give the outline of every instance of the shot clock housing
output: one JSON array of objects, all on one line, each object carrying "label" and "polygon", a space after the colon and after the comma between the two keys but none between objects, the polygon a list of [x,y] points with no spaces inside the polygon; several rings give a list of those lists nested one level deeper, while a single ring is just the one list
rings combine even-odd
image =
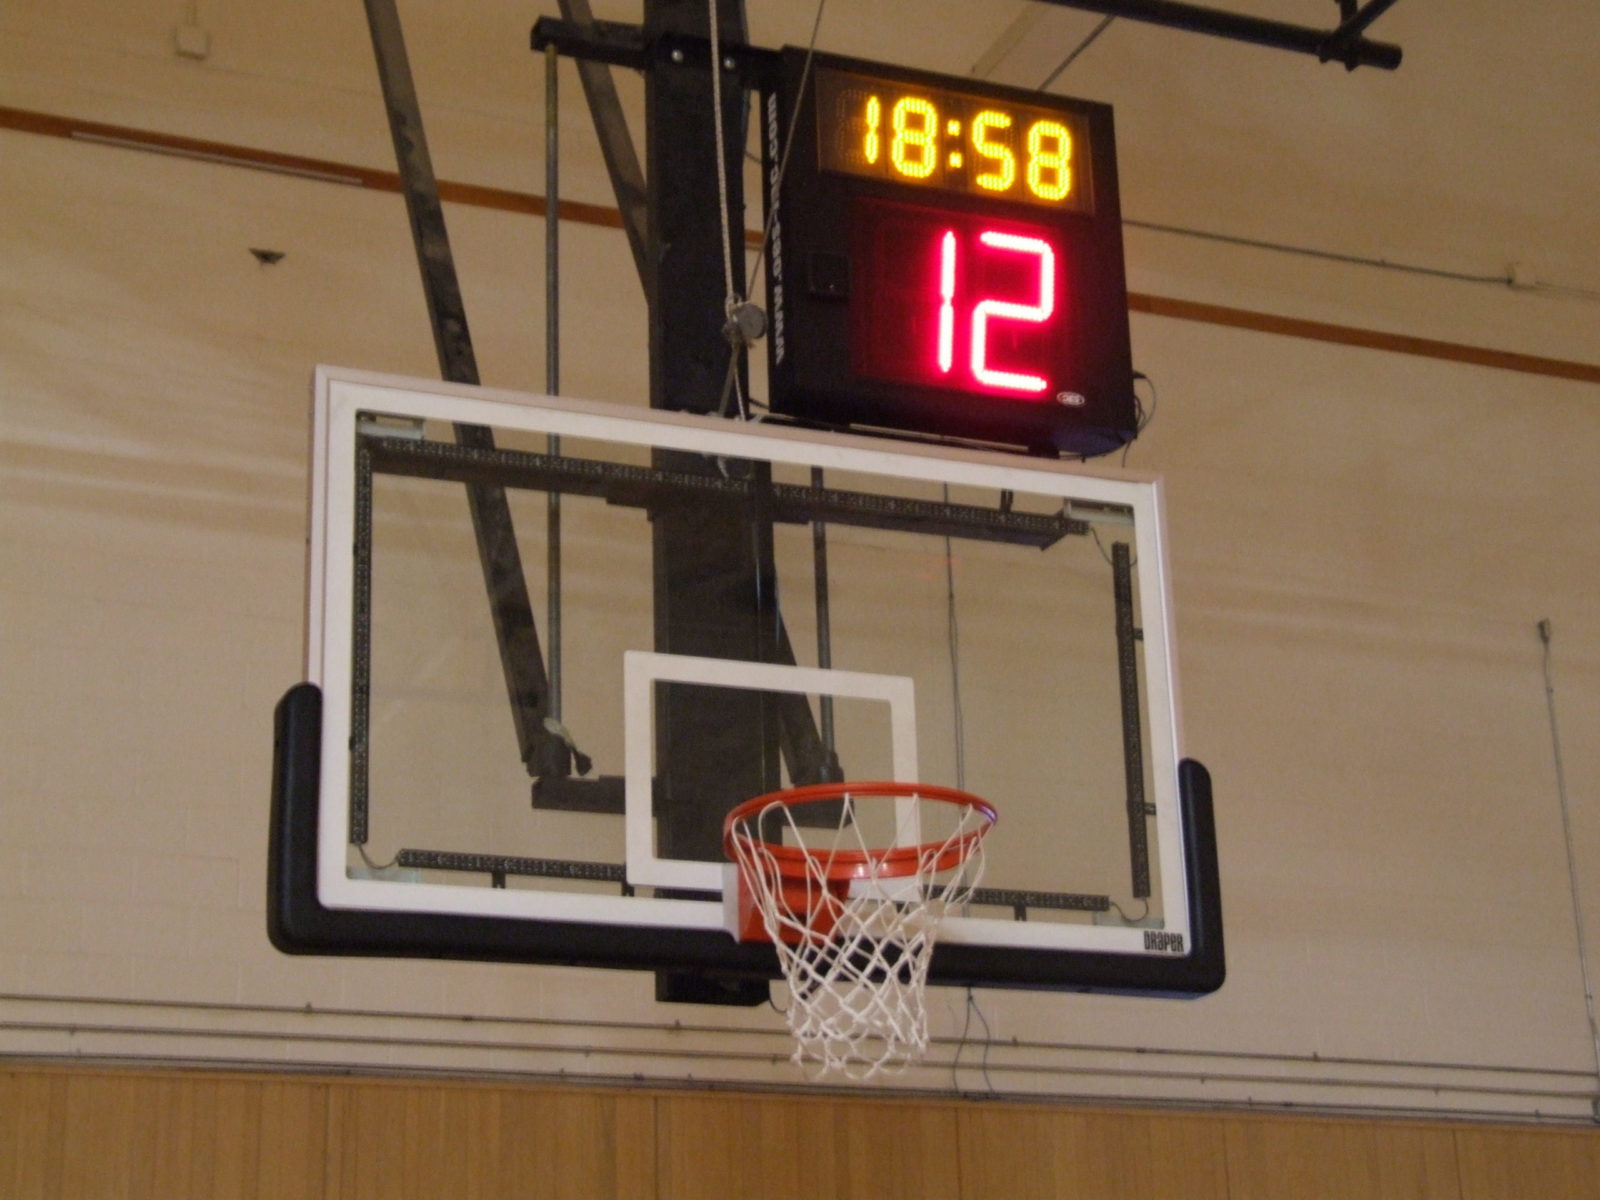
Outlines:
[{"label": "shot clock housing", "polygon": [[[1002,444],[1049,456],[1106,454],[1134,437],[1136,424],[1112,109],[1105,105],[818,54],[807,69],[805,51],[787,48],[775,88],[762,97],[765,196],[772,222],[768,270],[770,404],[776,413],[824,425],[874,427]],[[793,143],[779,175],[791,127]]]}]

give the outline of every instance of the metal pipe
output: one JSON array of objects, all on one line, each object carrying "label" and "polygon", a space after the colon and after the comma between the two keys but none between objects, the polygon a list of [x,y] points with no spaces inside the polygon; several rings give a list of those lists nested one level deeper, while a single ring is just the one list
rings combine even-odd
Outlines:
[{"label": "metal pipe", "polygon": [[1398,0],[1371,0],[1366,6],[1346,17],[1333,35],[1333,40],[1342,41],[1358,38],[1375,20],[1393,6]]},{"label": "metal pipe", "polygon": [[[580,1055],[586,1059],[622,1058],[720,1062],[725,1064],[781,1062],[788,1057],[787,1045],[779,1052],[755,1049],[709,1049],[659,1043],[648,1047],[559,1040],[527,1040],[270,1029],[200,1029],[144,1023],[90,1024],[80,1021],[3,1019],[0,1029],[32,1034],[49,1033],[69,1035],[77,1044],[96,1037],[200,1039],[240,1042],[424,1049],[436,1051],[491,1051],[498,1055],[517,1054]],[[1322,1090],[1351,1089],[1378,1092],[1406,1092],[1583,1103],[1590,1094],[1549,1088],[1518,1088],[1418,1080],[1343,1079],[1325,1074],[1318,1076],[1272,1075],[1232,1072],[1215,1073],[1140,1067],[1098,1067],[1049,1064],[1036,1061],[990,1063],[995,1073],[1057,1079],[1094,1078],[1153,1083],[1272,1086]],[[724,1031],[762,1041],[782,1036],[780,1032],[744,1028]],[[1044,1099],[1056,1093],[1013,1090],[1001,1094],[1018,1099]],[[1457,1115],[1482,1115],[1469,1108],[1436,1106],[1428,1111]],[[1320,1111],[1338,1107],[1300,1100],[1291,1105],[1301,1111]],[[925,1070],[942,1073],[954,1064],[929,1059],[920,1064]],[[1408,1106],[1361,1106],[1372,1111],[1405,1110]],[[96,1060],[92,1050],[79,1050],[73,1060]],[[1526,1119],[1526,1111],[1512,1110],[1504,1115]],[[934,1045],[949,1045],[957,1039],[938,1038]],[[1251,1106],[1271,1108],[1277,1105],[1251,1101]],[[1006,1042],[995,1042],[994,1049],[1006,1050]],[[743,1089],[745,1081],[725,1081]],[[1160,1103],[1153,1097],[1140,1103]],[[1551,1114],[1535,1111],[1547,1120]]]},{"label": "metal pipe", "polygon": [[[312,1006],[232,1001],[158,1000],[54,993],[0,992],[0,1004],[40,1004],[81,1006],[92,1009],[139,1009],[347,1020],[357,1019],[458,1025],[469,1020],[474,1026],[581,1029],[621,1033],[661,1032],[666,1026],[652,1021],[594,1018],[583,1019],[438,1012],[364,1006]],[[1503,1063],[1371,1057],[1174,1047],[1145,1044],[1096,1044],[1081,1042],[1007,1038],[993,1042],[996,1049],[1041,1053],[1135,1055],[1143,1059],[1181,1059],[1252,1062],[1323,1068],[1332,1066],[1450,1072],[1586,1080],[1594,1077],[1588,1069],[1524,1067]],[[670,1026],[673,1035],[754,1034],[751,1028],[704,1022],[674,1022]],[[929,1045],[957,1044],[961,1039],[951,1036],[932,1036]],[[71,1027],[86,1028],[83,1018],[76,1017]],[[1283,1078],[1307,1079],[1311,1076],[1296,1075]]]},{"label": "metal pipe", "polygon": [[[815,519],[812,523],[818,662],[818,666],[824,669],[831,668],[831,628],[827,549],[826,523]],[[823,694],[820,698],[820,735],[827,762],[831,764],[835,759],[835,736],[833,696]],[[820,491],[825,485],[822,468],[812,467],[811,472],[811,486]]]},{"label": "metal pipe", "polygon": [[[1350,67],[1371,66],[1392,70],[1400,65],[1402,54],[1400,46],[1369,41],[1358,36],[1344,36],[1341,29],[1321,30],[1169,0],[1044,0],[1057,5],[1280,49],[1309,54],[1325,61],[1333,57]],[[1379,14],[1375,12],[1365,18],[1368,25]]]},{"label": "metal pipe", "polygon": [[[559,271],[559,126],[558,52],[552,45],[545,50],[545,320],[546,394],[559,395],[560,384]],[[562,715],[562,661],[561,542],[562,499],[559,489],[553,488],[547,493],[547,647],[548,715],[559,723]],[[553,434],[548,437],[548,453],[557,459],[561,454],[560,438]]]}]

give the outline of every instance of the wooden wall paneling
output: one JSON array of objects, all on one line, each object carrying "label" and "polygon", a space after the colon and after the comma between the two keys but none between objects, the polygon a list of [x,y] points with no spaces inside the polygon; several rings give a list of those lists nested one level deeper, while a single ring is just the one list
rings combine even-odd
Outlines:
[{"label": "wooden wall paneling", "polygon": [[487,1179],[500,1152],[496,1090],[448,1088],[415,1082],[371,1082],[334,1085],[329,1102],[327,1200],[409,1200],[446,1195],[475,1199],[490,1193],[496,1180]]},{"label": "wooden wall paneling", "polygon": [[257,1166],[260,1200],[322,1200],[325,1194],[328,1132],[328,1084],[312,1081],[274,1081],[263,1082],[259,1120],[260,1124],[259,1156]]},{"label": "wooden wall paneling", "polygon": [[255,1080],[225,1080],[183,1075],[100,1081],[126,1091],[130,1102],[140,1108],[130,1160],[126,1165],[130,1196],[169,1198],[173,1200],[206,1200],[211,1197],[258,1197],[263,1083]]},{"label": "wooden wall paneling", "polygon": [[368,1197],[389,1197],[395,1200],[412,1195],[405,1182],[407,1136],[406,1121],[409,1093],[408,1087],[353,1083],[333,1085],[329,1094],[325,1194],[326,1200],[363,1200]]},{"label": "wooden wall paneling", "polygon": [[59,1075],[20,1070],[0,1072],[0,1195],[17,1200],[31,1200],[59,1194],[67,1081]]},{"label": "wooden wall paneling", "polygon": [[1095,1200],[1368,1200],[1591,1200],[1600,1195],[1600,1130],[1498,1128],[1243,1115],[1102,1112],[1034,1106],[811,1096],[651,1093],[451,1082],[293,1079],[50,1067],[0,1070],[0,1200],[232,1199],[331,1200],[428,1198],[516,1200],[702,1200],[707,1197],[976,1200],[1085,1197]]},{"label": "wooden wall paneling", "polygon": [[777,1200],[833,1194],[837,1180],[830,1127],[822,1130],[801,1101],[766,1097],[705,1097],[684,1095],[657,1098],[658,1200],[693,1200],[713,1196],[760,1196],[767,1200]]},{"label": "wooden wall paneling", "polygon": [[1205,1116],[1152,1115],[1142,1118],[1149,1128],[1148,1147],[1152,1196],[1161,1199],[1178,1196],[1192,1197],[1196,1200],[1223,1200],[1230,1197],[1224,1123],[1220,1118]]},{"label": "wooden wall paneling", "polygon": [[456,1196],[471,1200],[520,1192],[501,1192],[508,1165],[505,1160],[504,1126],[501,1116],[506,1096],[500,1088],[441,1085],[436,1083],[405,1085],[403,1158],[395,1165],[404,1179],[389,1178],[389,1187],[379,1195],[425,1198]]},{"label": "wooden wall paneling", "polygon": [[810,1200],[821,1195],[842,1200],[897,1200],[955,1200],[960,1195],[955,1112],[950,1106],[893,1101],[765,1096],[709,1097],[671,1095],[658,1098],[659,1200],[701,1200],[709,1196],[760,1197],[764,1200]]},{"label": "wooden wall paneling", "polygon": [[500,1119],[506,1169],[499,1195],[556,1200],[652,1200],[656,1196],[655,1109],[653,1098],[625,1093],[522,1089],[506,1091]]},{"label": "wooden wall paneling", "polygon": [[654,1097],[619,1095],[613,1100],[612,1123],[616,1131],[615,1164],[618,1196],[643,1200],[656,1200],[660,1192],[658,1173],[658,1106]]},{"label": "wooden wall paneling", "polygon": [[132,1200],[180,1200],[221,1197],[320,1200],[324,1165],[322,1090],[317,1085],[172,1073],[163,1075],[107,1071],[51,1070],[10,1072],[0,1077],[0,1197],[128,1197]]},{"label": "wooden wall paneling", "polygon": [[67,1074],[62,1120],[62,1138],[58,1192],[48,1194],[92,1200],[139,1200],[133,1189],[139,1151],[150,1147],[156,1117],[146,1101],[149,1089],[141,1078],[110,1074]]},{"label": "wooden wall paneling", "polygon": [[501,1086],[373,1082],[334,1085],[329,1104],[327,1200],[430,1200],[447,1195],[452,1200],[498,1200],[512,1196],[534,1200],[649,1200],[653,1195],[653,1114],[648,1100],[619,1093],[526,1089]]},{"label": "wooden wall paneling", "polygon": [[1221,1125],[1204,1118],[1058,1110],[997,1104],[966,1109],[959,1113],[962,1200],[1054,1200],[1058,1197],[1093,1197],[1097,1200],[1155,1200],[1180,1194],[1187,1200],[1228,1200]]},{"label": "wooden wall paneling", "polygon": [[1505,1130],[1464,1128],[1454,1131],[1460,1172],[1462,1200],[1527,1200],[1553,1198],[1564,1200],[1600,1196],[1600,1131]]},{"label": "wooden wall paneling", "polygon": [[233,1196],[249,1200],[319,1200],[324,1195],[326,1088],[307,1082],[176,1074],[133,1078],[131,1099],[141,1110],[127,1170],[130,1196],[155,1200],[207,1200]]},{"label": "wooden wall paneling", "polygon": [[829,1103],[835,1134],[835,1162],[843,1183],[834,1194],[843,1197],[913,1197],[922,1200],[956,1200],[960,1195],[958,1110],[947,1104],[840,1100]]},{"label": "wooden wall paneling", "polygon": [[1399,1196],[1421,1200],[1462,1200],[1452,1132],[1446,1128],[1387,1123],[1265,1117],[1232,1117],[1226,1123],[1227,1160],[1231,1200],[1280,1200],[1288,1195],[1298,1200],[1384,1200]]}]

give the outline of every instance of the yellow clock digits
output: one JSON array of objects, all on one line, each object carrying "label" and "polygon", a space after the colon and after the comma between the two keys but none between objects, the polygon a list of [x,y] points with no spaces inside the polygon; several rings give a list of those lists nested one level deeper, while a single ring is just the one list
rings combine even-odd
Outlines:
[{"label": "yellow clock digits", "polygon": [[921,180],[932,175],[937,165],[938,114],[933,104],[919,97],[905,96],[896,101],[891,116],[893,135],[890,146],[890,162],[899,174]]},{"label": "yellow clock digits", "polygon": [[989,191],[1004,192],[1015,184],[1017,171],[1015,156],[1009,146],[988,139],[989,130],[1007,130],[1013,123],[1010,115],[993,110],[983,110],[973,118],[971,135],[973,146],[977,153],[995,164],[994,170],[977,175],[975,181],[978,186]]},{"label": "yellow clock digits", "polygon": [[880,128],[881,124],[881,102],[878,96],[872,95],[867,98],[865,115],[866,129],[863,146],[865,159],[868,164],[877,164],[881,146]]},{"label": "yellow clock digits", "polygon": [[1028,159],[1027,174],[1027,185],[1034,194],[1044,200],[1057,201],[1067,196],[1073,188],[1073,178],[1071,165],[1072,137],[1065,125],[1054,121],[1040,120],[1029,127],[1027,138]]}]

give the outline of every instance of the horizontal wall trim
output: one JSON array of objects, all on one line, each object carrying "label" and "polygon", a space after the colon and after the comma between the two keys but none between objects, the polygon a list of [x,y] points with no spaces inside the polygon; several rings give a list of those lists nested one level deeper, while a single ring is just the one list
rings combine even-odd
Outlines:
[{"label": "horizontal wall trim", "polygon": [[[670,1088],[687,1079],[700,1087],[819,1090],[818,1083],[802,1083],[789,1062],[793,1042],[779,1021],[761,1027],[548,1017],[495,1016],[224,1002],[0,994],[0,1070],[8,1060],[157,1063],[214,1069],[434,1073],[461,1078],[551,1079]],[[978,1098],[1033,1104],[1122,1099],[1143,1106],[1379,1115],[1436,1119],[1590,1125],[1596,1121],[1595,1076],[1569,1068],[1394,1060],[1146,1046],[973,1040],[934,1036],[928,1056],[886,1087],[859,1089],[837,1080],[819,1089],[862,1094]]]},{"label": "horizontal wall trim", "polygon": [[[205,1000],[153,999],[57,993],[0,991],[0,1020],[4,1020],[4,1005],[82,1006],[91,1010],[141,1010],[366,1021],[375,1019],[390,1024],[440,1024],[526,1030],[576,1028],[600,1032],[660,1032],[664,1026],[652,1021],[424,1011],[394,1007],[382,1008]],[[1007,1038],[1003,1045],[1028,1054],[1057,1051],[1162,1058],[1267,1063],[1319,1068],[1338,1067],[1400,1068],[1419,1071],[1597,1080],[1593,1070],[1571,1067],[1535,1067],[1491,1061],[1453,1061],[1308,1053],[1224,1050],[1150,1044],[1084,1042]],[[740,1025],[675,1019],[670,1024],[673,1033],[750,1036],[769,1033],[787,1042],[788,1032],[777,1027],[765,1031]],[[976,1052],[985,1045],[984,1040],[933,1036],[930,1044],[946,1044]],[[84,1024],[81,1015],[71,1023],[75,1027]]]},{"label": "horizontal wall trim", "polygon": [[603,1097],[623,1092],[635,1099],[674,1102],[693,1097],[732,1099],[761,1104],[776,1099],[804,1104],[963,1111],[996,1110],[1013,1113],[1095,1113],[1110,1117],[1205,1116],[1223,1122],[1307,1123],[1324,1126],[1357,1125],[1378,1128],[1457,1130],[1466,1133],[1512,1132],[1546,1136],[1600,1137],[1595,1118],[1487,1110],[1460,1112],[1443,1108],[1398,1110],[1361,1105],[1351,1106],[1165,1099],[1083,1091],[1067,1095],[1013,1095],[979,1092],[948,1094],[904,1088],[836,1084],[778,1084],[708,1078],[653,1078],[635,1074],[575,1076],[569,1073],[473,1072],[457,1068],[386,1066],[332,1067],[325,1063],[287,1059],[271,1063],[177,1058],[169,1055],[67,1055],[0,1053],[0,1076],[98,1076],[155,1082],[227,1081],[268,1086],[288,1084],[351,1089],[366,1087],[454,1092],[518,1091]]},{"label": "horizontal wall trim", "polygon": [[[1600,385],[1600,364],[1558,359],[1135,292],[1128,293],[1131,312],[1360,348]],[[399,194],[401,187],[397,173],[339,162],[66,117],[0,105],[0,128],[180,157]],[[442,201],[495,210],[544,217],[547,199],[540,194],[441,180],[437,185]],[[612,207],[562,199],[559,203],[560,218],[594,226],[622,229],[620,213]],[[760,231],[746,231],[747,242],[760,245]]]},{"label": "horizontal wall trim", "polygon": [[[289,154],[0,106],[0,128],[163,154],[399,194],[402,187],[397,173],[335,161]],[[441,200],[482,208],[543,217],[547,209],[544,196],[481,185],[438,181]],[[562,199],[559,204],[562,218],[585,224],[622,228],[620,213],[614,208]]]}]

